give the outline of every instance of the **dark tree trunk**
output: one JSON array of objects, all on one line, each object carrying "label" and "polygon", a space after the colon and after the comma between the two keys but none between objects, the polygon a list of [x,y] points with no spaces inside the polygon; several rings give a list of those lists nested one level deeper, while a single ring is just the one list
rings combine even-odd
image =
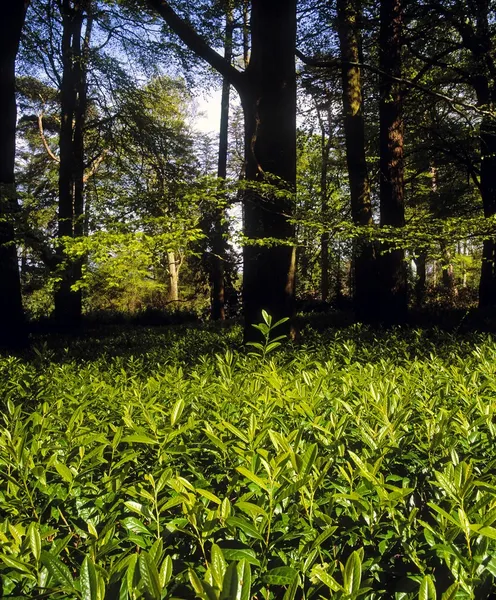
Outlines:
[{"label": "dark tree trunk", "polygon": [[9,0],[2,8],[0,23],[0,349],[13,350],[27,346],[27,334],[22,305],[20,279],[12,216],[17,212],[18,206],[14,176],[16,121],[17,113],[15,95],[15,62],[28,3],[23,0]]},{"label": "dark tree trunk", "polygon": [[[227,251],[225,235],[226,229],[224,224],[226,217],[224,208],[218,208],[214,214],[212,248],[212,272],[211,276],[212,296],[211,319],[216,320],[225,320],[225,263]],[[230,90],[230,81],[224,76],[221,101],[221,115],[219,139],[219,151],[217,175],[221,179],[226,179],[227,173],[228,138]],[[232,60],[233,25],[232,11],[229,0],[227,0],[226,13],[226,23],[224,57],[230,64]]]},{"label": "dark tree trunk", "polygon": [[[380,128],[380,226],[404,227],[404,184],[402,95],[400,84],[392,78],[401,78],[401,70],[402,28],[403,24],[402,9],[402,0],[381,0],[379,52],[380,68],[380,104],[379,108]],[[381,253],[378,259],[379,273],[378,281],[380,288],[379,295],[381,320],[387,324],[403,323],[406,318],[407,306],[407,271],[404,259],[404,249],[392,249],[391,244],[385,243],[381,245]]]},{"label": "dark tree trunk", "polygon": [[[320,177],[321,215],[323,222],[326,222],[329,210],[328,193],[328,176],[329,158],[331,147],[332,138],[327,133],[324,121],[321,117],[319,110],[317,106],[317,110],[319,117],[319,121],[321,129],[321,154]],[[328,232],[322,233],[320,242],[321,248],[321,277],[320,284],[321,298],[323,302],[328,302],[330,294],[329,269],[329,245],[330,237]],[[330,115],[328,115],[328,123],[330,119]]]},{"label": "dark tree trunk", "polygon": [[[363,114],[363,100],[360,68],[351,63],[360,63],[360,50],[358,28],[360,14],[356,7],[356,0],[337,0],[338,29],[341,57],[343,62],[342,71],[343,102],[347,165],[348,169],[353,223],[361,227],[371,227],[373,223],[370,190],[365,149],[365,130]],[[376,265],[374,248],[371,242],[363,239],[357,239],[354,244],[353,254],[354,266],[354,300],[355,312],[358,319],[367,322],[374,321],[377,317]]]},{"label": "dark tree trunk", "polygon": [[[63,35],[62,40],[62,53],[63,71],[60,98],[61,102],[60,154],[59,177],[59,198],[58,231],[59,238],[83,236],[84,232],[84,131],[87,107],[87,63],[92,24],[92,17],[88,14],[84,40],[82,36],[85,9],[89,9],[90,2],[83,3],[64,0],[62,6]],[[72,287],[81,277],[82,262],[78,260],[70,260],[66,258],[66,262],[62,269],[60,285],[55,295],[55,317],[58,322],[64,324],[77,324],[81,317],[82,305],[81,290],[74,291]]]},{"label": "dark tree trunk", "polygon": [[289,220],[292,214],[296,181],[296,81],[295,76],[296,0],[253,0],[251,17],[252,51],[250,62],[246,72],[247,84],[240,92],[245,118],[245,145],[246,179],[257,184],[269,183],[283,193],[268,192],[264,194],[255,186],[244,194],[244,232],[249,240],[264,242],[265,237],[273,240],[271,245],[248,244],[244,248],[243,294],[245,325],[245,340],[252,339],[257,332],[251,325],[260,322],[263,308],[276,320],[294,315],[295,266],[294,227]]},{"label": "dark tree trunk", "polygon": [[[248,188],[243,198],[244,234],[253,244],[244,246],[243,297],[245,324],[245,341],[257,336],[257,332],[250,324],[260,322],[263,308],[275,319],[294,316],[295,264],[294,228],[290,221],[292,217],[296,182],[296,83],[295,68],[296,34],[296,0],[251,0],[251,55],[245,72],[241,73],[210,47],[202,37],[183,19],[178,16],[166,0],[148,0],[186,44],[235,86],[240,96],[245,116],[245,176]],[[271,184],[273,188],[262,191],[257,184]],[[291,332],[291,324],[287,323],[286,332]]]},{"label": "dark tree trunk", "polygon": [[[481,192],[485,217],[489,218],[496,214],[496,120],[488,117],[481,124],[480,140],[481,146],[481,171],[480,178]],[[480,284],[479,289],[479,307],[483,308],[496,306],[496,240],[488,239],[483,241],[483,249]],[[496,106],[496,84],[493,89],[491,106]]]}]

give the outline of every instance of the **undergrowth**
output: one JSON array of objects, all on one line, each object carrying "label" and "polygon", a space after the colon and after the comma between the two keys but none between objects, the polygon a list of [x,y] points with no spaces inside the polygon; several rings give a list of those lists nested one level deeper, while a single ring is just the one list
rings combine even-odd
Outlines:
[{"label": "undergrowth", "polygon": [[270,335],[262,345],[242,352],[239,329],[176,329],[114,330],[77,339],[40,337],[35,351],[27,357],[0,357],[1,424],[0,433],[0,597],[5,598],[137,599],[141,598],[268,599],[474,599],[491,598],[496,574],[496,378],[496,343],[488,336],[416,331],[377,332],[359,327],[319,334],[307,329],[298,343],[269,348]]}]

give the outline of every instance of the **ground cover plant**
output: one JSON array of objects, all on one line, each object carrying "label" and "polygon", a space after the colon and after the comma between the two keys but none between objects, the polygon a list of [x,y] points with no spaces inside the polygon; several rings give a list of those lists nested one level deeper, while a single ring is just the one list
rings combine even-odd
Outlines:
[{"label": "ground cover plant", "polygon": [[457,334],[416,330],[377,331],[356,327],[319,333],[307,328],[298,344],[271,345],[278,331],[265,322],[261,327],[265,342],[242,350],[240,329],[142,328],[104,332],[72,340],[39,337],[31,355],[0,358],[1,419],[0,442],[0,597],[7,598],[136,599],[140,598],[265,599],[418,599],[492,598],[496,571],[496,379],[496,343],[486,334]]}]

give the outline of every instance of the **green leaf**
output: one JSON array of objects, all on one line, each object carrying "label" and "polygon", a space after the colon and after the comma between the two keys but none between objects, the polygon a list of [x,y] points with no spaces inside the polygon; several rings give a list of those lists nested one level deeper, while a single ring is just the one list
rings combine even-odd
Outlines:
[{"label": "green leaf", "polygon": [[154,600],[161,600],[161,589],[157,567],[155,563],[147,552],[142,552],[139,557],[139,569],[144,586],[150,596]]},{"label": "green leaf", "polygon": [[268,492],[270,491],[268,484],[253,472],[244,467],[241,466],[236,468],[237,471],[253,482],[261,488]]},{"label": "green leaf", "polygon": [[294,600],[296,593],[297,592],[300,585],[300,579],[299,575],[297,575],[287,589],[284,595],[283,600]]},{"label": "green leaf", "polygon": [[329,574],[326,571],[322,565],[317,565],[312,568],[311,574],[311,580],[315,583],[319,581],[328,587],[331,591],[336,592],[340,592],[344,591],[343,587]]},{"label": "green leaf", "polygon": [[250,600],[251,596],[251,570],[250,565],[247,560],[243,559],[238,564],[237,572],[238,572],[239,589],[238,598],[237,600]]},{"label": "green leaf", "polygon": [[128,517],[122,520],[122,524],[127,530],[137,534],[142,533],[149,535],[152,535],[149,529],[138,519],[134,517]]},{"label": "green leaf", "polygon": [[257,559],[255,551],[250,548],[230,548],[222,547],[224,558],[228,561],[240,561],[245,560],[246,562],[255,566],[260,566],[260,561]]},{"label": "green leaf", "polygon": [[39,561],[41,556],[41,537],[38,524],[34,522],[30,524],[28,535],[29,533],[30,548],[33,555],[36,561]]},{"label": "green leaf", "polygon": [[441,600],[455,600],[459,588],[459,584],[455,582],[455,583],[450,586],[443,594]]},{"label": "green leaf", "polygon": [[73,479],[73,474],[71,470],[65,465],[61,463],[57,462],[55,462],[55,467],[57,471],[64,481],[69,482],[67,483],[72,483]]},{"label": "green leaf", "polygon": [[71,589],[75,588],[73,578],[69,569],[61,560],[45,551],[42,551],[41,556],[41,561],[47,569],[49,573],[56,582]]},{"label": "green leaf", "polygon": [[271,585],[290,585],[298,575],[297,571],[294,568],[285,566],[287,567],[278,567],[268,570],[263,577],[263,581]]},{"label": "green leaf", "polygon": [[98,592],[98,582],[95,567],[92,561],[86,556],[81,567],[80,578],[80,582],[82,597],[83,600],[98,600],[99,597]]},{"label": "green leaf", "polygon": [[0,554],[0,560],[8,566],[22,572],[27,574],[31,574],[31,570],[29,565],[21,561],[10,556],[4,554]]},{"label": "green leaf", "polygon": [[222,589],[224,577],[226,570],[227,565],[222,551],[218,545],[214,543],[211,549],[211,559],[210,568],[213,578],[218,589]]},{"label": "green leaf", "polygon": [[222,504],[222,501],[215,495],[209,491],[200,488],[196,488],[196,492],[199,494],[215,503],[215,504],[220,505]]},{"label": "green leaf", "polygon": [[255,519],[260,516],[268,520],[268,515],[264,509],[256,504],[250,503],[251,502],[238,501],[235,506],[247,514],[253,519]]},{"label": "green leaf", "polygon": [[172,575],[173,565],[171,557],[168,554],[163,561],[159,573],[159,579],[161,588],[164,589],[170,581]]},{"label": "green leaf", "polygon": [[215,592],[211,586],[206,582],[201,581],[193,570],[189,569],[188,574],[191,584],[197,595],[201,598],[205,600],[218,600],[217,596]]},{"label": "green leaf", "polygon": [[137,443],[153,445],[158,444],[158,441],[148,436],[140,434],[132,434],[122,438],[121,442],[133,443]]},{"label": "green leaf", "polygon": [[300,471],[300,476],[304,476],[310,473],[316,459],[318,452],[317,444],[310,444],[304,454],[302,458],[302,463]]},{"label": "green leaf", "polygon": [[238,578],[237,565],[233,561],[226,570],[224,576],[222,584],[222,590],[219,597],[219,600],[234,600],[237,598],[241,588]]},{"label": "green leaf", "polygon": [[344,587],[347,594],[355,596],[360,588],[362,569],[360,556],[356,550],[348,557],[343,574],[344,582]]},{"label": "green leaf", "polygon": [[237,527],[246,535],[256,539],[263,540],[262,535],[258,532],[254,526],[244,519],[239,517],[229,517],[226,521],[228,525]]},{"label": "green leaf", "polygon": [[170,420],[171,426],[174,427],[174,426],[179,420],[181,416],[185,405],[184,400],[182,397],[177,400],[171,413]]},{"label": "green leaf", "polygon": [[137,575],[136,577],[138,571],[137,567],[138,559],[138,554],[133,554],[130,558],[126,572],[127,588],[130,594],[132,595],[136,585],[137,585]]},{"label": "green leaf", "polygon": [[433,582],[430,576],[426,575],[423,579],[420,585],[419,595],[418,600],[436,600],[436,590]]},{"label": "green leaf", "polygon": [[319,549],[324,542],[337,530],[337,526],[328,526],[322,531],[314,541],[312,544],[311,548],[312,550],[317,549]]}]

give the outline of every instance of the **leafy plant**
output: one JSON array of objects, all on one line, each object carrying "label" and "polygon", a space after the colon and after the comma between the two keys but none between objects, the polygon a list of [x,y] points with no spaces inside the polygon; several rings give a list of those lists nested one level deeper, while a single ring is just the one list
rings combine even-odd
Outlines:
[{"label": "leafy plant", "polygon": [[[211,598],[306,599],[334,598],[468,599],[491,598],[496,574],[495,379],[496,343],[488,336],[414,331],[376,332],[358,327],[322,334],[307,329],[300,346],[283,345],[271,360],[260,361],[261,352],[246,353],[232,348],[241,343],[239,330],[183,328],[113,330],[77,340],[43,338],[31,357],[0,357],[0,595],[5,598],[38,597],[81,599]],[[273,326],[267,318],[264,342],[270,346]]]},{"label": "leafy plant", "polygon": [[257,342],[249,342],[246,344],[254,348],[259,352],[254,354],[261,357],[263,361],[269,353],[281,346],[281,341],[288,337],[285,335],[280,335],[271,339],[272,332],[276,328],[290,319],[285,317],[272,324],[272,316],[268,314],[265,310],[262,310],[262,314],[263,322],[256,324],[251,324],[254,328],[261,332],[263,339],[263,343]]}]

